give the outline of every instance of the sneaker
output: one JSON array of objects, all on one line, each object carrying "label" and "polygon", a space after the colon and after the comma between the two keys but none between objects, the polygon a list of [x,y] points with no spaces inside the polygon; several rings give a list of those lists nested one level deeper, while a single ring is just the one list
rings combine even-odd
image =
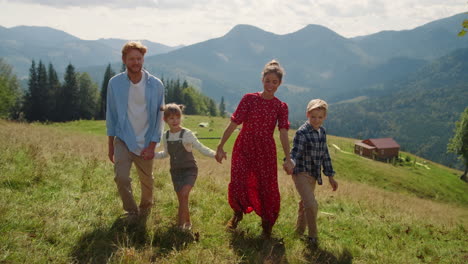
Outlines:
[{"label": "sneaker", "polygon": [[318,246],[318,238],[314,237],[307,237],[306,240],[309,247],[313,248],[317,248]]},{"label": "sneaker", "polygon": [[189,221],[188,223],[185,223],[179,227],[182,229],[180,230],[188,232],[191,231],[192,227],[192,225]]}]

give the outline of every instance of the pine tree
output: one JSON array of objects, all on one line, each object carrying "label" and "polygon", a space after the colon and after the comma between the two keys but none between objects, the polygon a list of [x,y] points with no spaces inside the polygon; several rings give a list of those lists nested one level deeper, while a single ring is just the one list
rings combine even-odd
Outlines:
[{"label": "pine tree", "polygon": [[97,112],[98,100],[98,89],[96,84],[92,80],[88,73],[77,73],[78,84],[79,90],[79,104],[78,109],[79,115],[77,116],[81,119],[90,119],[94,118]]},{"label": "pine tree", "polygon": [[59,105],[61,94],[61,85],[56,71],[51,63],[49,63],[48,70],[47,74],[48,72],[49,97],[49,116],[50,120],[55,121],[59,121],[58,113],[60,112]]},{"label": "pine tree", "polygon": [[100,98],[99,109],[98,116],[97,118],[103,120],[101,119],[105,119],[106,106],[107,90],[109,81],[115,74],[111,66],[111,64],[108,64],[108,65],[105,72],[103,82],[101,87]]},{"label": "pine tree", "polygon": [[184,96],[182,93],[182,89],[180,85],[180,81],[178,80],[176,81],[171,81],[172,93],[172,101],[179,104],[186,104]]},{"label": "pine tree", "polygon": [[164,80],[164,85],[166,90],[165,99],[166,103],[171,103],[182,104],[186,106],[185,110],[185,114],[194,115],[203,115],[218,116],[218,110],[214,101],[210,98],[204,95],[196,89],[188,84],[189,83],[185,80],[181,83],[179,79],[175,80],[167,79],[169,80]]},{"label": "pine tree", "polygon": [[218,110],[216,104],[213,99],[209,98],[207,98],[208,100],[207,104],[208,110],[209,115],[212,116],[217,116],[218,114]]},{"label": "pine tree", "polygon": [[37,105],[37,101],[35,100],[38,93],[38,80],[35,61],[33,59],[29,72],[28,89],[26,93],[24,98],[23,111],[25,115],[25,119],[28,121],[33,121],[38,119],[36,115],[38,106]]},{"label": "pine tree", "polygon": [[77,120],[79,117],[79,88],[74,66],[69,64],[66,69],[65,77],[64,79],[65,81],[62,87],[62,96],[60,102],[61,108],[61,114],[60,121],[64,121]]},{"label": "pine tree", "polygon": [[163,83],[165,91],[164,96],[165,96],[164,100],[166,103],[171,102],[172,102],[172,89],[170,89],[170,87],[167,82],[164,78],[165,77],[161,77],[161,82]]},{"label": "pine tree", "polygon": [[221,97],[221,101],[219,107],[219,112],[220,116],[224,118],[226,115],[226,110],[225,106],[224,97]]},{"label": "pine tree", "polygon": [[51,111],[50,106],[51,99],[48,81],[47,71],[45,65],[40,60],[37,69],[37,87],[38,91],[36,97],[34,98],[36,102],[37,106],[36,112],[37,119],[35,120],[42,121],[50,120]]}]

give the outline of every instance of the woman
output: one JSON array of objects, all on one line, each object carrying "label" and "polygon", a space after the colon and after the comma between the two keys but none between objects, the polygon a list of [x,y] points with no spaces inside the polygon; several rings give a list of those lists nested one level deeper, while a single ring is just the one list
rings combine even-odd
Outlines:
[{"label": "woman", "polygon": [[275,143],[273,135],[277,123],[280,131],[280,139],[286,159],[285,165],[293,167],[290,157],[289,141],[287,132],[289,128],[288,113],[288,107],[286,103],[282,102],[274,96],[281,83],[284,72],[277,61],[273,60],[265,65],[262,74],[263,92],[245,94],[231,118],[231,122],[225,130],[217,149],[216,158],[219,163],[227,157],[223,149],[225,143],[238,125],[243,124],[240,134],[237,138],[233,149],[231,171],[231,180],[229,184],[228,196],[229,204],[235,213],[226,226],[231,229],[235,229],[245,213],[256,212],[262,219],[262,235],[266,238],[270,238],[273,226],[278,216],[280,207],[280,197],[277,180],[277,160]]}]

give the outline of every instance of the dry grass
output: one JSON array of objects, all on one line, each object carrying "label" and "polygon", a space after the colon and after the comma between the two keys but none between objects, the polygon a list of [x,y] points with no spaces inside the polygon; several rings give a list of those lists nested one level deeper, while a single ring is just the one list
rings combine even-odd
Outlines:
[{"label": "dry grass", "polygon": [[[258,263],[465,263],[468,258],[467,222],[468,208],[455,202],[441,202],[383,189],[365,183],[367,170],[356,170],[364,176],[360,182],[353,180],[354,174],[350,161],[341,161],[337,176],[340,186],[337,192],[332,192],[326,180],[317,190],[316,195],[320,204],[319,225],[321,244],[318,250],[311,252],[299,238],[293,234],[298,198],[292,179],[281,170],[278,175],[282,201],[280,216],[274,230],[274,240],[265,242],[258,237],[261,230],[258,217],[252,214],[245,217],[236,233],[225,232],[224,225],[231,213],[227,200],[227,185],[229,181],[229,160],[220,165],[210,158],[195,153],[200,169],[199,178],[191,196],[191,209],[194,231],[199,233],[199,242],[173,228],[177,205],[169,175],[169,159],[156,161],[154,170],[156,197],[155,205],[144,229],[131,230],[119,225],[120,203],[113,180],[112,165],[107,161],[106,136],[79,132],[49,126],[13,123],[0,120],[0,181],[0,263]],[[352,159],[353,166],[366,166],[369,162],[374,170],[391,170],[391,174],[397,174],[406,169],[365,160],[361,164]],[[330,138],[344,150],[352,140],[337,138]],[[331,153],[338,162],[345,154]]]}]

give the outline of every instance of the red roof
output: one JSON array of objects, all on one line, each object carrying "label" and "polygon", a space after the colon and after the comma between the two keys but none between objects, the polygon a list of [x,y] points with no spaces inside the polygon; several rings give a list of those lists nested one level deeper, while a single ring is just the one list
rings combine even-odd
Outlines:
[{"label": "red roof", "polygon": [[376,148],[381,149],[396,148],[400,148],[400,145],[392,138],[377,138],[373,139],[368,139]]},{"label": "red roof", "polygon": [[367,149],[375,149],[375,147],[373,146],[368,145],[364,143],[361,141],[356,141],[355,144],[356,145],[363,147]]}]

